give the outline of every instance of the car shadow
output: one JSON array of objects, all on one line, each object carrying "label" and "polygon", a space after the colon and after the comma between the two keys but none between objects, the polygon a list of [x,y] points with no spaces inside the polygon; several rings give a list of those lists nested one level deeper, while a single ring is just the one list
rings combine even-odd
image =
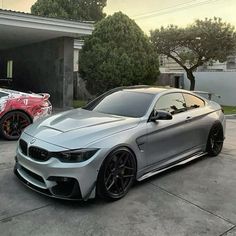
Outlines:
[{"label": "car shadow", "polygon": [[134,186],[142,186],[144,184],[149,183],[153,181],[157,180],[174,173],[177,172],[182,171],[184,169],[189,168],[189,167],[201,162],[205,160],[207,160],[207,158],[212,158],[207,155],[200,157],[185,164],[173,167],[167,170],[155,175],[148,178],[140,182],[136,181]]},{"label": "car shadow", "polygon": [[[54,203],[67,208],[69,209],[78,208],[89,208],[95,206],[97,207],[109,204],[113,204],[115,202],[113,201],[107,201],[96,196],[96,198],[92,199],[88,199],[87,201],[79,200],[72,200],[53,199]],[[190,166],[205,160],[209,157],[207,156],[203,156],[190,162],[183,165],[174,167],[161,173],[148,178],[140,182],[136,181],[130,190],[130,192],[133,190],[137,190],[146,185],[148,186],[151,182],[159,179],[169,175],[182,170],[189,167]],[[128,196],[125,196],[124,198],[124,199]]]},{"label": "car shadow", "polygon": [[4,142],[5,143],[10,142],[11,143],[19,141],[17,140],[7,140],[3,138],[0,136],[0,142],[3,143]]}]

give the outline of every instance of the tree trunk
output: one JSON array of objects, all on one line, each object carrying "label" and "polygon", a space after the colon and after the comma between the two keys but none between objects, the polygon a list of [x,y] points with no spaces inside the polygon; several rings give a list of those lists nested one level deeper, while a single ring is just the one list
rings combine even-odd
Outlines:
[{"label": "tree trunk", "polygon": [[190,89],[192,92],[195,88],[195,78],[192,71],[190,70],[188,70],[187,73],[187,77],[190,81]]}]

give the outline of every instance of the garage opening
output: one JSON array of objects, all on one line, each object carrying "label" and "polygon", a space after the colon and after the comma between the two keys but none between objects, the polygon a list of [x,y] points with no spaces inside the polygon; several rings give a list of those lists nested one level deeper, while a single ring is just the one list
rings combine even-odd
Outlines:
[{"label": "garage opening", "polygon": [[82,36],[91,35],[93,28],[93,23],[83,22],[62,20],[51,18],[34,16],[34,15],[9,11],[4,10],[0,10],[0,86],[22,91],[31,91],[36,93],[45,92],[51,95],[51,101],[54,106],[60,108],[72,107],[74,86],[73,83],[74,61],[74,49],[75,41]]}]

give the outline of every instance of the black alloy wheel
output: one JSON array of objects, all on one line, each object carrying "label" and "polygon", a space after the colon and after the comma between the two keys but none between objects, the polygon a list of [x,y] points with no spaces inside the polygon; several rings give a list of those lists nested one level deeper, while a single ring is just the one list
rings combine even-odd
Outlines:
[{"label": "black alloy wheel", "polygon": [[3,137],[4,138],[8,140],[18,140],[22,132],[27,126],[31,124],[31,120],[28,115],[27,116],[24,112],[18,111],[12,111],[3,116],[3,117],[0,122],[0,132]]},{"label": "black alloy wheel", "polygon": [[223,146],[224,138],[223,129],[221,124],[217,123],[213,125],[210,131],[208,138],[207,146],[207,150],[206,150],[210,156],[217,156],[221,151]]},{"label": "black alloy wheel", "polygon": [[109,200],[117,200],[125,196],[128,191],[132,185],[136,177],[136,162],[134,154],[127,148],[119,148],[112,152],[105,160],[99,172],[97,188],[97,192],[100,196]]}]

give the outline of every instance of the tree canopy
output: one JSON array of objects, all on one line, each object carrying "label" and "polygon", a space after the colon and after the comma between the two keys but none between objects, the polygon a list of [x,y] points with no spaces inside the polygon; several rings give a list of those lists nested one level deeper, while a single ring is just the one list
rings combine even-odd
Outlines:
[{"label": "tree canopy", "polygon": [[82,78],[87,81],[87,87],[90,92],[94,94],[98,94],[114,87],[141,84],[151,84],[156,81],[157,77],[159,74],[158,61],[158,57],[147,37],[134,21],[127,16],[120,12],[119,12],[104,19],[97,24],[91,38],[87,39],[81,52],[80,65],[80,71]]},{"label": "tree canopy", "polygon": [[31,10],[32,14],[41,16],[54,17],[66,19],[80,20],[93,21],[98,21],[105,17],[106,15],[107,14],[103,13],[103,9],[106,5],[107,0],[37,0],[37,1],[31,8]]},{"label": "tree canopy", "polygon": [[219,18],[213,18],[215,19],[196,20],[193,24],[188,26],[185,28],[179,28],[176,26],[171,25],[165,28],[164,27],[151,31],[151,40],[156,49],[159,54],[163,54],[177,62],[186,72],[187,76],[190,81],[190,90],[194,90],[195,86],[195,79],[193,72],[200,66],[207,62],[211,61],[218,60],[222,62],[226,61],[227,57],[233,53],[235,49],[236,45],[236,34],[234,30],[234,27],[229,24],[224,22]]},{"label": "tree canopy", "polygon": [[156,81],[158,74],[159,76],[158,57],[148,38],[132,19],[120,12],[111,15],[96,24],[94,32],[91,37],[85,40],[85,43],[80,55],[80,71],[82,78],[86,80],[88,90],[93,94],[99,94],[110,89],[118,86],[122,86],[142,84],[151,84]]}]

